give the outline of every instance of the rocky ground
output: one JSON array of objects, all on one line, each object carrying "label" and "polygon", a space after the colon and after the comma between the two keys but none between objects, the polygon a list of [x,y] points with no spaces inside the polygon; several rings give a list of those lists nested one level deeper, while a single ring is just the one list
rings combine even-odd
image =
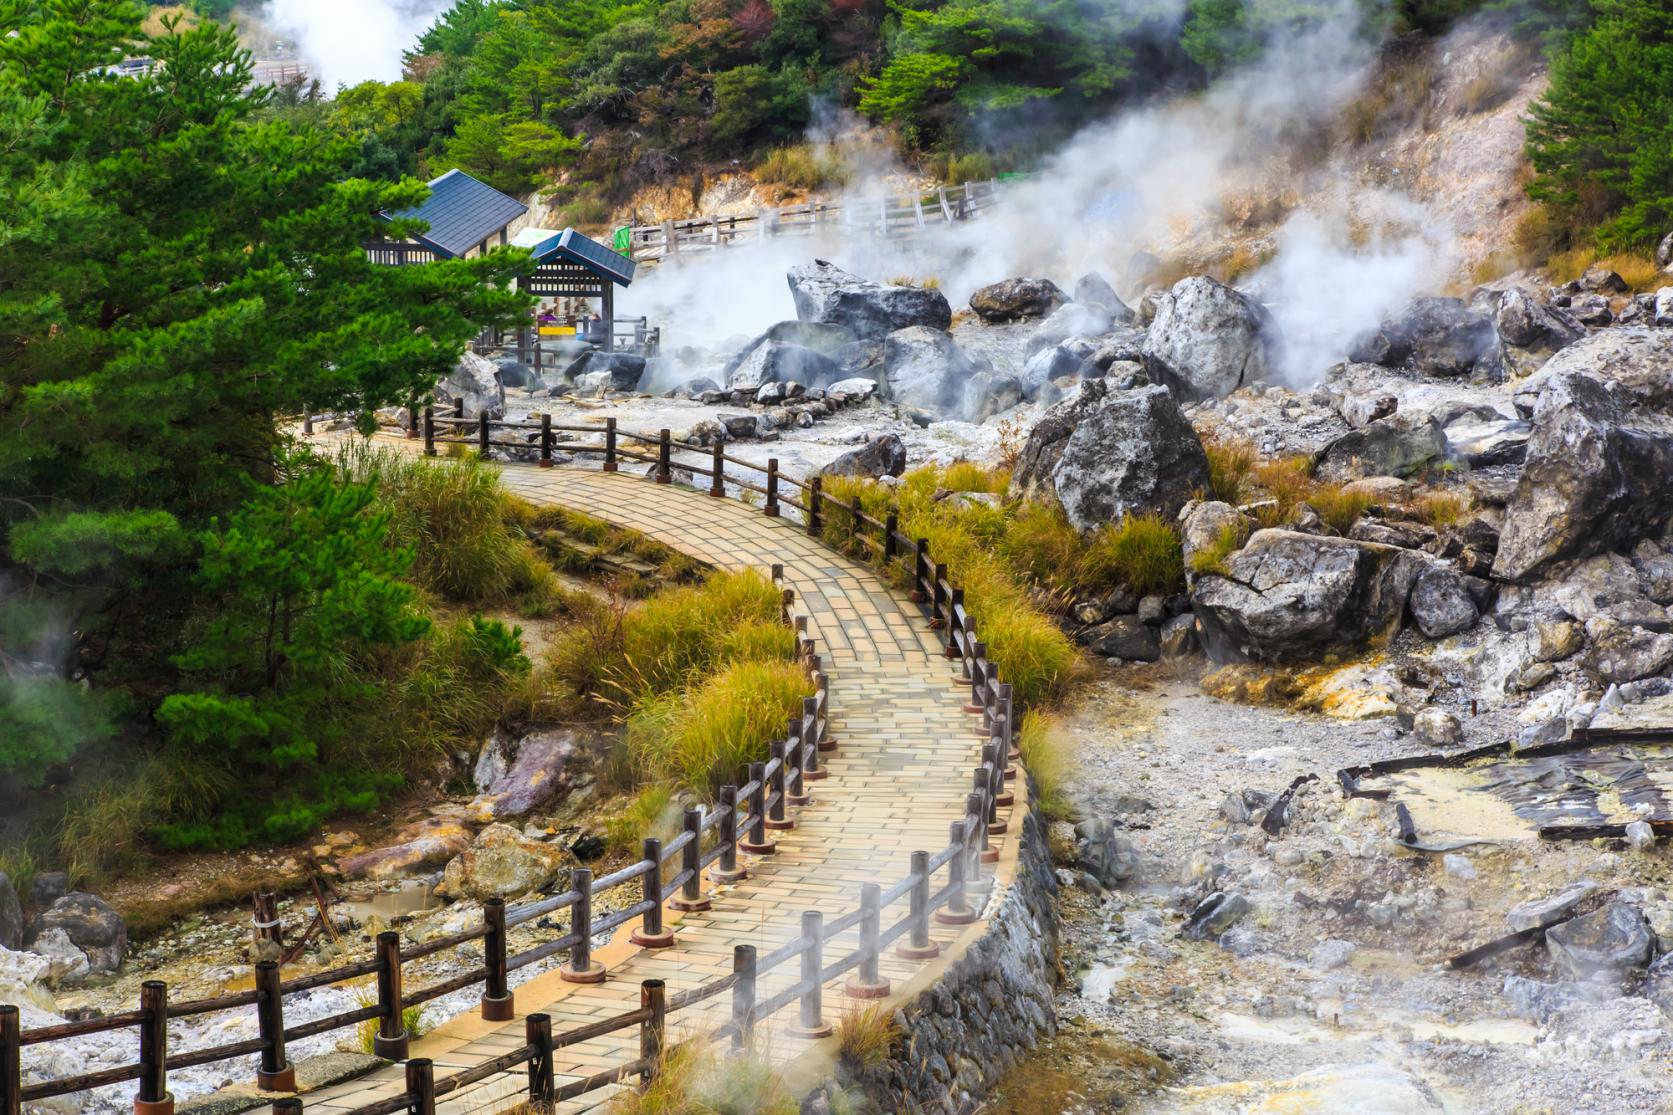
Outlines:
[{"label": "rocky ground", "polygon": [[[1541,844],[1529,830],[1514,839],[1431,853],[1402,846],[1392,804],[1344,799],[1331,777],[1337,767],[1426,750],[1390,721],[1351,721],[1224,702],[1203,694],[1191,667],[1107,667],[1077,700],[1069,721],[1078,762],[1070,793],[1106,851],[1057,833],[1066,923],[1066,982],[1058,1003],[1063,1032],[994,1096],[988,1111],[1278,1112],[1499,1113],[1666,1111],[1672,999],[1659,965],[1646,981],[1636,962],[1584,980],[1548,945],[1526,944],[1470,970],[1449,971],[1446,958],[1509,932],[1507,912],[1584,880],[1651,914],[1637,961],[1669,928],[1664,855],[1601,843]],[[1259,825],[1270,798],[1307,773],[1321,778],[1298,791],[1278,836]],[[1496,742],[1510,726],[1502,715],[1464,720],[1467,743]],[[1225,895],[1218,919],[1194,931],[1192,914],[1213,894]]]}]

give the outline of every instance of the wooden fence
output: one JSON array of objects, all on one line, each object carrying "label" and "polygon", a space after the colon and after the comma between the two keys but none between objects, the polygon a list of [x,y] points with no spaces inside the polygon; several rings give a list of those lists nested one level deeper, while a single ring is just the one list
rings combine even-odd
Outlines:
[{"label": "wooden fence", "polygon": [[[803,911],[799,936],[763,956],[753,945],[736,945],[731,974],[669,996],[658,980],[643,982],[640,1008],[555,1035],[546,1015],[528,1016],[523,1047],[438,1081],[428,1059],[408,1059],[403,1009],[481,984],[481,1017],[501,1022],[515,1017],[508,973],[567,950],[560,977],[571,982],[601,982],[607,973],[590,955],[593,937],[642,916],[632,940],[645,948],[672,947],[676,939],[663,923],[663,903],[684,911],[710,908],[702,877],[724,884],[747,876],[738,854],[769,855],[777,850],[771,833],[795,827],[786,807],[810,801],[807,783],[827,777],[819,757],[837,746],[830,734],[828,684],[802,615],[791,615],[792,592],[784,589],[784,616],[801,634],[801,652],[817,688],[783,738],[771,742],[768,762],[749,764],[747,783],[722,788],[715,809],[687,808],[681,834],[667,843],[646,837],[641,860],[595,881],[589,868],[573,868],[567,892],[511,908],[490,898],[481,925],[403,949],[398,932],[379,933],[373,958],[286,981],[272,961],[256,964],[254,989],[213,999],[171,1004],[163,982],[145,982],[137,1011],[24,1031],[16,1006],[0,1006],[0,1115],[19,1115],[22,1103],[137,1080],[136,1115],[172,1115],[168,1070],[246,1057],[257,1057],[256,1084],[267,1092],[296,1090],[285,1043],[376,1019],[375,1054],[407,1063],[405,1092],[349,1115],[433,1115],[437,1098],[526,1065],[530,1101],[551,1106],[609,1085],[650,1080],[658,1069],[667,1016],[730,992],[729,1020],[702,1036],[750,1049],[758,1024],[796,1003],[792,1033],[808,1038],[831,1034],[821,1001],[825,984],[852,971],[844,991],[858,998],[885,998],[892,988],[879,971],[880,952],[893,944],[904,959],[938,956],[930,924],[966,925],[979,919],[982,866],[1000,858],[989,838],[1008,829],[996,811],[1014,800],[1006,784],[1018,774],[1012,686],[1001,682],[945,564],[933,562],[927,539],[906,537],[893,510],[882,521],[823,493],[818,476],[805,483],[780,473],[776,459],[768,461],[765,486],[727,477],[726,465],[759,471],[715,446],[710,467],[678,466],[710,480],[709,495],[723,498],[726,484],[763,496],[762,514],[777,518],[786,504],[801,511],[809,535],[821,536],[827,513],[836,509],[885,574],[906,565],[913,594],[970,691],[966,711],[980,716],[981,763],[970,770],[964,814],[950,823],[948,843],[938,851],[914,850],[908,875],[887,887],[865,883],[856,907],[828,922],[820,910]],[[22,1046],[132,1028],[138,1031],[138,1059],[132,1064],[24,1087],[21,1082]],[[597,434],[596,428],[554,425],[547,414],[525,423],[437,416],[426,407],[421,430],[429,454],[439,442],[475,443],[486,456],[495,445],[527,448],[531,442],[494,440],[493,429],[520,428],[538,439],[542,465],[549,465],[558,432]],[[258,1009],[258,1038],[181,1053],[168,1051],[167,1020],[248,1006]],[[565,452],[600,454],[608,472],[623,458],[651,463],[654,482],[672,482],[672,449],[706,453],[700,446],[619,430],[610,418],[601,443],[560,443]],[[641,1034],[639,1058],[557,1087],[552,1051],[637,1026]],[[292,1027],[284,1023],[284,996],[367,976],[377,976],[377,1003]],[[403,991],[402,965],[480,939],[484,965],[415,992]],[[570,927],[565,935],[507,956],[508,929],[567,908]],[[604,890],[638,884],[641,900],[601,918],[593,916],[592,899]],[[770,997],[757,993],[761,977],[794,960],[797,980]],[[826,946],[848,931],[857,931],[857,947],[833,959]],[[301,1115],[301,1099],[276,1100],[273,1115]],[[905,900],[906,912],[885,927],[882,914]],[[475,437],[435,432],[475,425]]]},{"label": "wooden fence", "polygon": [[894,239],[913,238],[932,228],[969,219],[999,203],[1000,182],[996,179],[953,187],[941,187],[932,192],[808,204],[738,216],[721,216],[665,221],[657,225],[635,226],[618,233],[618,244],[636,261],[656,261],[684,254],[713,251],[743,242],[832,231],[848,236]]}]

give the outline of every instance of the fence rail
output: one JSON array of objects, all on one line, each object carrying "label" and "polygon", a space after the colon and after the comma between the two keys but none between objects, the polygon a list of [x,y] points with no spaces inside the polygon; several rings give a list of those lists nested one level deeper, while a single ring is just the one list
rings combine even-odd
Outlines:
[{"label": "fence rail", "polygon": [[[676,941],[662,919],[664,904],[685,912],[710,908],[701,880],[728,884],[749,874],[738,853],[769,856],[777,850],[771,833],[794,827],[786,806],[809,802],[808,783],[828,777],[820,758],[838,745],[830,733],[828,682],[803,615],[793,614],[793,591],[783,588],[782,616],[799,634],[799,653],[816,685],[783,738],[771,742],[769,761],[750,763],[745,784],[722,787],[716,808],[684,810],[681,833],[666,844],[646,837],[640,860],[596,881],[588,868],[574,868],[566,892],[509,909],[498,898],[485,901],[483,924],[406,950],[393,930],[378,934],[374,958],[285,982],[274,962],[257,963],[254,991],[169,1007],[164,983],[146,982],[138,1011],[23,1032],[18,1007],[0,1005],[0,1115],[18,1115],[24,1102],[138,1079],[135,1115],[172,1115],[167,1070],[257,1054],[256,1085],[266,1091],[295,1092],[296,1081],[285,1043],[375,1019],[374,1053],[407,1064],[405,1092],[348,1115],[433,1115],[437,1098],[527,1064],[529,1101],[549,1106],[636,1077],[643,1087],[656,1073],[668,1015],[730,992],[728,1019],[704,1036],[751,1048],[758,1023],[796,1003],[792,1034],[816,1039],[833,1032],[822,1007],[825,984],[852,971],[843,988],[853,998],[882,998],[892,989],[878,967],[882,951],[892,945],[903,959],[922,960],[939,954],[930,925],[963,926],[980,918],[983,865],[1000,859],[991,838],[1008,830],[997,811],[1014,801],[1007,784],[1018,774],[1013,688],[1001,681],[946,565],[932,561],[928,540],[902,534],[895,509],[883,521],[823,493],[819,477],[803,482],[779,472],[776,458],[768,462],[765,487],[734,480],[735,487],[765,496],[762,514],[778,518],[784,502],[803,510],[807,533],[818,537],[832,508],[846,516],[852,539],[864,542],[885,574],[904,566],[913,595],[969,689],[965,711],[982,716],[975,735],[984,742],[960,819],[950,821],[948,843],[938,851],[913,850],[908,875],[887,888],[865,883],[857,907],[828,922],[821,910],[804,911],[798,937],[761,957],[754,945],[735,945],[732,973],[668,998],[660,981],[643,982],[640,1009],[554,1035],[546,1015],[528,1015],[523,1047],[439,1081],[428,1059],[409,1059],[403,1008],[481,983],[480,1017],[505,1022],[516,1016],[508,973],[567,950],[559,978],[576,983],[602,982],[608,974],[590,955],[593,937],[634,918],[644,919],[630,938],[643,948],[670,948]],[[139,1059],[135,1064],[24,1087],[19,1055],[24,1045],[137,1027]],[[167,1019],[252,1004],[257,1006],[260,1038],[172,1056],[168,1053]],[[641,1056],[603,1072],[555,1087],[553,1051],[636,1025],[641,1027]],[[368,975],[377,976],[377,1004],[294,1027],[284,1026],[284,995]],[[704,452],[661,431],[654,437],[618,429],[610,418],[602,445],[574,449],[602,455],[610,472],[620,457],[652,461],[655,483],[672,482],[672,450]],[[475,422],[485,455],[495,427],[538,430],[541,465],[549,465],[556,432],[598,433],[595,428],[555,426],[548,415],[523,423],[436,416],[426,407],[420,432],[429,454],[439,442],[474,440],[435,433]],[[473,940],[483,941],[484,966],[417,992],[403,993],[403,964]],[[507,930],[563,908],[571,911],[568,933],[508,957]],[[638,882],[641,900],[602,918],[592,917],[594,895]],[[711,479],[710,496],[725,496],[726,464],[757,469],[716,447],[709,468],[680,466]],[[761,977],[794,960],[797,980],[769,997],[758,994]],[[827,959],[827,945],[856,930],[857,947]],[[300,1099],[275,1101],[273,1115],[302,1115]],[[654,457],[619,448],[621,438],[657,449]],[[884,914],[905,900],[906,911],[885,926]],[[773,566],[773,579],[782,585],[783,566]],[[784,496],[786,484],[802,497]]]},{"label": "fence rail", "polygon": [[914,237],[929,229],[969,219],[999,203],[1000,181],[995,179],[952,187],[940,187],[932,192],[805,204],[781,209],[764,209],[753,214],[663,221],[659,224],[631,227],[618,233],[618,243],[635,261],[656,261],[684,254],[715,251],[738,243],[831,231],[871,238],[901,239]]}]

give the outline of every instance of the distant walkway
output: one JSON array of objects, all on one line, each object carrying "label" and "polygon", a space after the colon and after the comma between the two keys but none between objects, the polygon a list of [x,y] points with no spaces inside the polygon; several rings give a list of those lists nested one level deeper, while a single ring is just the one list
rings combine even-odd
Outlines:
[{"label": "distant walkway", "polygon": [[[556,1033],[638,1007],[640,980],[663,978],[671,995],[729,973],[735,944],[754,944],[764,953],[798,936],[800,911],[815,907],[833,914],[853,908],[863,883],[889,884],[908,875],[912,850],[938,851],[947,843],[949,824],[964,816],[969,771],[981,762],[976,718],[962,711],[969,687],[954,685],[954,669],[915,606],[868,567],[838,555],[789,522],[765,517],[757,507],[623,474],[512,465],[502,466],[505,485],[533,503],[566,507],[636,530],[704,562],[729,570],[781,564],[829,675],[832,732],[840,744],[793,830],[776,834],[778,854],[750,861],[751,877],[716,893],[711,911],[668,916],[678,935],[674,948],[644,951],[628,943],[630,924],[593,955],[609,967],[609,980],[590,986],[563,983],[553,971],[516,988],[517,1020],[499,1024],[461,1015],[413,1044],[411,1056],[433,1058],[438,1078],[484,1062],[523,1045],[523,1015],[546,1011]],[[557,1052],[559,1086],[638,1056],[637,1028]],[[307,1111],[346,1111],[404,1091],[402,1069],[396,1067],[304,1096]],[[442,1112],[490,1112],[526,1097],[524,1075],[514,1072],[443,1100]],[[669,1018],[675,1040],[725,1021],[729,998],[721,996]],[[795,1007],[763,1023],[764,1046],[776,1061],[794,1057],[807,1046],[784,1031]],[[894,982],[896,996],[924,964],[899,960],[891,949],[885,951],[881,973]],[[826,992],[826,1021],[835,1023],[851,1003],[835,982]],[[787,964],[763,979],[763,995],[794,983],[795,965]],[[611,1093],[608,1089],[562,1106],[565,1113],[599,1107]],[[960,930],[935,927],[941,943],[982,930],[980,924]],[[846,934],[827,956],[855,947],[853,934]]]}]

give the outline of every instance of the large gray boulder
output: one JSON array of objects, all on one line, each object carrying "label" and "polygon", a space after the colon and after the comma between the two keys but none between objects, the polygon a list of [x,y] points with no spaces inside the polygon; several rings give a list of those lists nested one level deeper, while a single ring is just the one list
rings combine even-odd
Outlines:
[{"label": "large gray boulder", "polygon": [[887,475],[897,477],[904,473],[907,462],[907,452],[904,444],[897,435],[890,433],[874,438],[860,448],[840,455],[819,471],[824,475],[876,478]]},{"label": "large gray boulder", "polygon": [[449,404],[462,399],[464,417],[473,418],[485,413],[491,419],[503,418],[505,398],[504,388],[499,378],[499,370],[490,360],[468,351],[462,354],[453,371],[437,384],[435,395],[439,403]]},{"label": "large gray boulder", "polygon": [[1154,385],[1123,392],[1111,390],[1103,380],[1083,381],[1077,392],[1046,412],[1030,433],[1012,478],[1011,493],[1062,507],[1070,523],[1083,532],[1136,513],[1157,512],[1171,520],[1196,491],[1208,486],[1208,461],[1200,441],[1168,389]]},{"label": "large gray boulder", "polygon": [[620,391],[635,391],[644,376],[647,359],[641,355],[594,350],[582,354],[565,369],[564,378],[570,382],[579,384],[583,376],[600,377],[601,373],[608,376],[607,381],[602,381],[609,389]]},{"label": "large gray boulder", "polygon": [[1503,343],[1506,361],[1515,373],[1525,375],[1534,371],[1555,353],[1587,336],[1585,327],[1564,309],[1545,305],[1523,290],[1511,287],[1500,297],[1495,314],[1495,325]]},{"label": "large gray boulder", "polygon": [[573,763],[579,747],[578,737],[571,729],[550,729],[515,737],[496,732],[481,749],[473,774],[479,792],[470,807],[477,820],[491,821],[520,816],[546,803],[567,790],[574,776]]},{"label": "large gray boulder", "polygon": [[1525,463],[1513,495],[1507,505],[1492,574],[1502,580],[1522,580],[1553,561],[1595,554],[1630,544],[1660,531],[1673,513],[1673,486],[1666,481],[1673,471],[1673,429],[1666,420],[1629,406],[1601,380],[1584,374],[1567,374],[1548,381],[1536,404]]},{"label": "large gray boulder", "polygon": [[1473,375],[1496,382],[1502,370],[1498,334],[1493,320],[1456,298],[1416,298],[1401,315],[1387,321],[1378,329],[1357,339],[1349,350],[1350,361],[1388,366],[1408,365],[1423,375],[1451,378]]},{"label": "large gray boulder", "polygon": [[1546,384],[1572,373],[1583,373],[1621,386],[1636,404],[1660,408],[1673,405],[1673,331],[1640,327],[1624,327],[1596,332],[1562,350],[1516,389],[1516,405],[1526,413],[1531,412]]},{"label": "large gray boulder", "polygon": [[953,414],[961,404],[964,384],[977,370],[976,366],[946,332],[926,326],[913,326],[890,333],[884,343],[880,392],[900,405],[919,409],[941,416]]},{"label": "large gray boulder", "polygon": [[1061,345],[1053,345],[1034,354],[1023,367],[1019,380],[1024,396],[1030,399],[1037,397],[1044,386],[1052,381],[1068,376],[1079,377],[1084,361]]},{"label": "large gray boulder", "polygon": [[1320,454],[1314,471],[1323,479],[1339,481],[1371,476],[1408,477],[1443,459],[1447,450],[1447,440],[1439,424],[1430,416],[1416,417],[1396,413],[1348,432],[1329,444]]},{"label": "large gray boulder", "polygon": [[1474,625],[1479,617],[1479,610],[1464,578],[1448,564],[1436,563],[1422,573],[1414,584],[1408,602],[1411,618],[1426,637],[1437,639],[1461,632]]},{"label": "large gray boulder", "polygon": [[1006,411],[1022,402],[1024,398],[1024,388],[1020,379],[1008,373],[988,370],[979,370],[962,384],[959,415],[964,421],[979,423]]},{"label": "large gray boulder", "polygon": [[1325,651],[1359,647],[1374,638],[1391,637],[1400,628],[1412,587],[1430,564],[1425,554],[1385,545],[1267,528],[1255,533],[1241,549],[1225,560],[1226,575],[1202,574],[1193,584],[1192,601],[1211,657],[1220,660],[1292,661],[1314,658]]},{"label": "large gray boulder", "polygon": [[787,275],[797,314],[800,321],[842,326],[861,339],[878,339],[892,332],[912,326],[925,326],[945,331],[951,323],[951,307],[939,290],[879,283],[850,274],[826,261],[817,260],[811,265],[794,266]]},{"label": "large gray boulder", "polygon": [[91,973],[96,974],[115,971],[120,967],[127,944],[127,933],[125,923],[120,914],[102,898],[83,892],[72,892],[59,899],[36,917],[32,926],[31,939],[36,939],[54,929],[62,930],[72,943],[86,955]]},{"label": "large gray boulder", "polygon": [[1137,316],[1134,310],[1125,304],[1111,285],[1098,273],[1087,273],[1077,281],[1073,293],[1073,302],[1094,307],[1104,312],[1115,324],[1126,325],[1132,323]]},{"label": "large gray boulder", "polygon": [[746,352],[733,367],[727,368],[726,385],[731,390],[754,390],[773,382],[793,382],[808,386],[821,386],[835,380],[839,374],[839,367],[831,357],[799,344],[775,340],[766,340]]},{"label": "large gray boulder", "polygon": [[1182,398],[1214,398],[1226,396],[1241,386],[1269,379],[1276,368],[1278,334],[1271,315],[1255,300],[1208,277],[1198,276],[1180,280],[1161,300],[1148,332],[1143,352],[1145,367],[1151,379],[1174,389]]},{"label": "large gray boulder", "polygon": [[1030,340],[1030,350],[1037,350],[1069,341],[1076,338],[1098,338],[1110,332],[1115,323],[1113,317],[1106,311],[1089,303],[1069,302],[1058,308],[1041,323]]},{"label": "large gray boulder", "polygon": [[979,316],[988,322],[1006,322],[1029,317],[1044,317],[1065,302],[1062,290],[1046,278],[1014,278],[980,288],[971,295],[969,302],[971,309]]}]

